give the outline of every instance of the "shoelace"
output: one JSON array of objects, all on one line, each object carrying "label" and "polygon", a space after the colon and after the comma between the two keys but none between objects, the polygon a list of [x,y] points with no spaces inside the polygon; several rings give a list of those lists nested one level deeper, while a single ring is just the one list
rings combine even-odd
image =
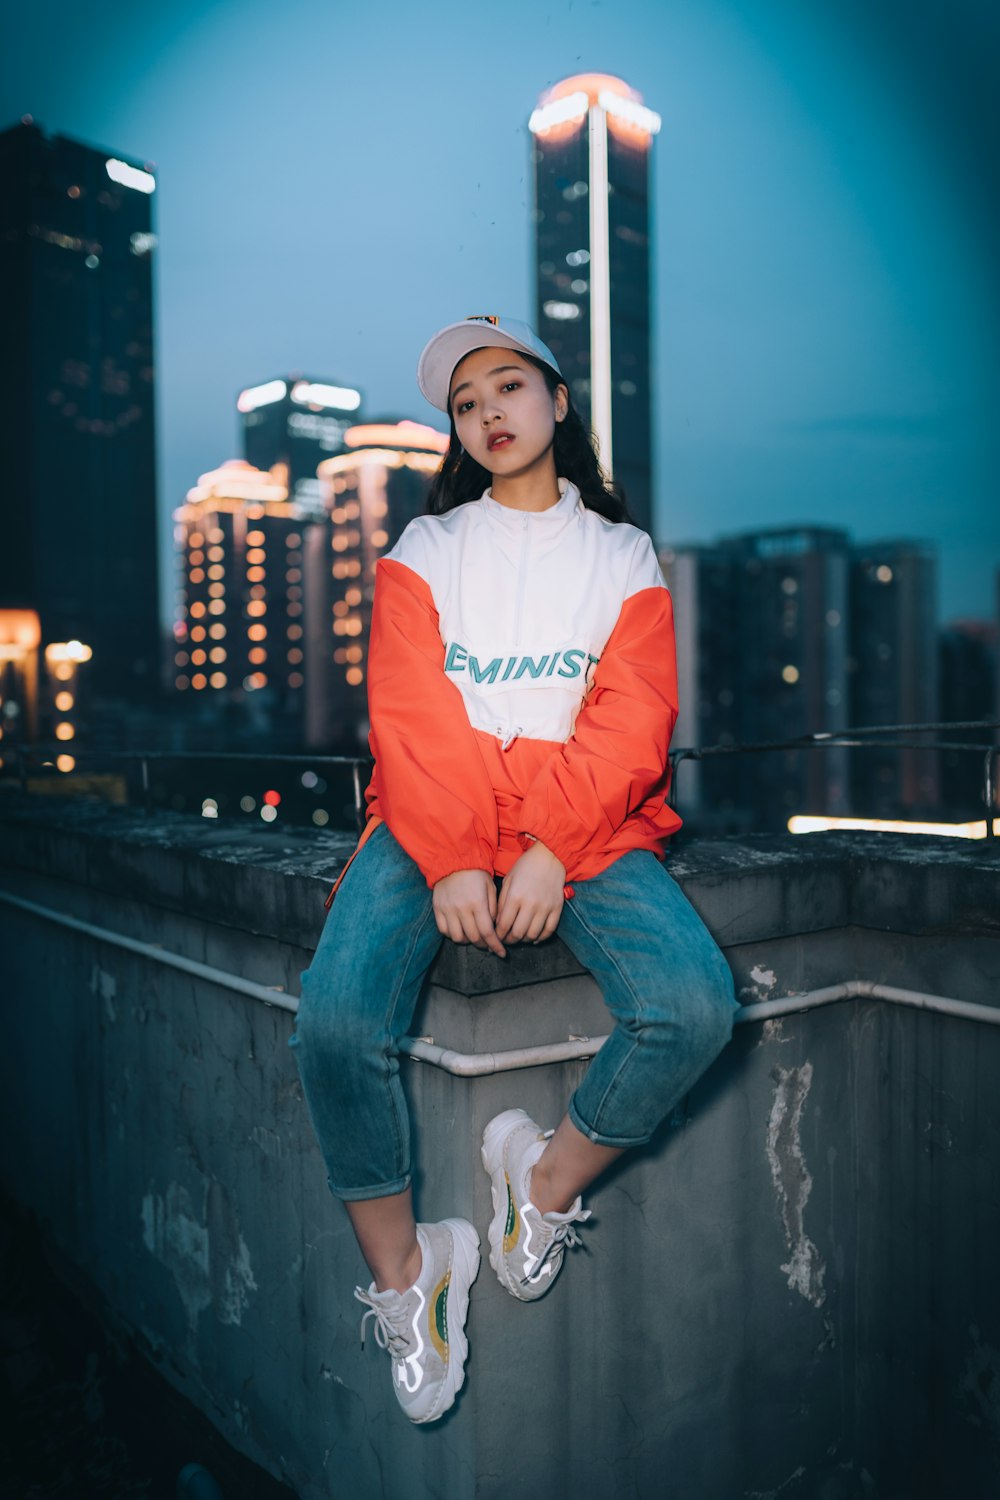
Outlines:
[{"label": "shoelace", "polygon": [[412,1342],[407,1332],[399,1327],[385,1308],[375,1303],[370,1294],[357,1286],[353,1295],[368,1308],[361,1321],[360,1335],[362,1349],[365,1345],[366,1326],[370,1318],[375,1320],[374,1337],[378,1347],[388,1350],[393,1359],[398,1360],[405,1358]]},{"label": "shoelace", "polygon": [[[583,1222],[591,1216],[591,1210],[583,1210],[574,1221],[561,1224],[553,1227],[552,1235],[531,1274],[522,1278],[522,1284],[532,1283],[536,1281],[548,1259],[558,1246],[567,1249],[584,1246],[584,1242],[579,1236],[574,1227],[574,1222]],[[542,1222],[546,1222],[543,1217]]]}]

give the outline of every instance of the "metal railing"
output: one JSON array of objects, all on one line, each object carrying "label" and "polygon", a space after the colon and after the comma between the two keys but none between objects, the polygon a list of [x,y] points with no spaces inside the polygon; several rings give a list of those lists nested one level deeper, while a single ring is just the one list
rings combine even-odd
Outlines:
[{"label": "metal railing", "polygon": [[[843,748],[933,749],[975,753],[983,756],[982,785],[986,838],[995,838],[992,813],[997,800],[997,761],[1000,756],[1000,745],[939,738],[930,741],[889,738],[898,735],[954,733],[960,731],[1000,731],[1000,719],[848,727],[843,730],[816,732],[776,741],[673,748],[668,752],[672,771],[669,804],[675,806],[678,767],[685,761],[705,761],[716,757],[800,750]],[[88,752],[73,749],[76,762],[91,760],[97,764],[112,762],[137,764],[140,770],[142,801],[146,813],[154,811],[149,768],[159,763],[184,762],[204,763],[209,761],[301,765],[309,768],[343,766],[351,768],[354,809],[359,831],[364,821],[363,769],[373,765],[371,756],[198,750],[194,751],[149,750]],[[64,742],[6,746],[8,756],[13,753],[23,791],[27,791],[29,770],[50,765],[54,756],[67,750]]]}]

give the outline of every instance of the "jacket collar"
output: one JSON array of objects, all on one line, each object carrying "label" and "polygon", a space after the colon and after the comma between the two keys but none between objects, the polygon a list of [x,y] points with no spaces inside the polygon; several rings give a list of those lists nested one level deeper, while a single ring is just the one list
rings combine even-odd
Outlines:
[{"label": "jacket collar", "polygon": [[493,499],[490,487],[485,490],[480,502],[490,517],[509,525],[518,525],[526,515],[534,525],[551,526],[568,521],[582,504],[578,488],[565,478],[557,478],[560,499],[547,509],[539,512],[523,512],[504,505]]}]

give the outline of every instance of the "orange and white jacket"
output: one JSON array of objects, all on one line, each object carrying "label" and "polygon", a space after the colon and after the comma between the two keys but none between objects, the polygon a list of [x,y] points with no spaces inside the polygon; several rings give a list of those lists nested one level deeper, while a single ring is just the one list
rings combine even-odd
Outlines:
[{"label": "orange and white jacket", "polygon": [[396,546],[377,565],[368,665],[368,687],[374,771],[367,792],[367,835],[383,820],[432,885],[453,871],[478,868],[504,876],[534,837],[544,843],[566,867],[567,883],[596,875],[627,849],[648,849],[659,855],[682,821],[665,801],[669,785],[668,749],[678,707],[671,599],[647,533],[627,524],[612,524],[584,505],[575,486],[561,478],[558,504],[539,514],[514,511],[486,494],[441,516],[423,516],[409,523]]}]

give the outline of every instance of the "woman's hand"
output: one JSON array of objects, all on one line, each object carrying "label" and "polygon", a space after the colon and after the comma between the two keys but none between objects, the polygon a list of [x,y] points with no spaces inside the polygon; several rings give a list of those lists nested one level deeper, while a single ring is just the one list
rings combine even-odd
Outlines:
[{"label": "woman's hand", "polygon": [[441,933],[456,943],[470,943],[481,949],[488,949],[501,958],[506,957],[506,951],[496,932],[497,894],[492,876],[481,868],[454,872],[438,881],[433,887],[432,902],[436,925]]},{"label": "woman's hand", "polygon": [[502,883],[495,927],[498,939],[513,942],[524,941],[541,942],[553,935],[558,926],[564,902],[565,867],[543,843],[535,842],[518,859]]}]

